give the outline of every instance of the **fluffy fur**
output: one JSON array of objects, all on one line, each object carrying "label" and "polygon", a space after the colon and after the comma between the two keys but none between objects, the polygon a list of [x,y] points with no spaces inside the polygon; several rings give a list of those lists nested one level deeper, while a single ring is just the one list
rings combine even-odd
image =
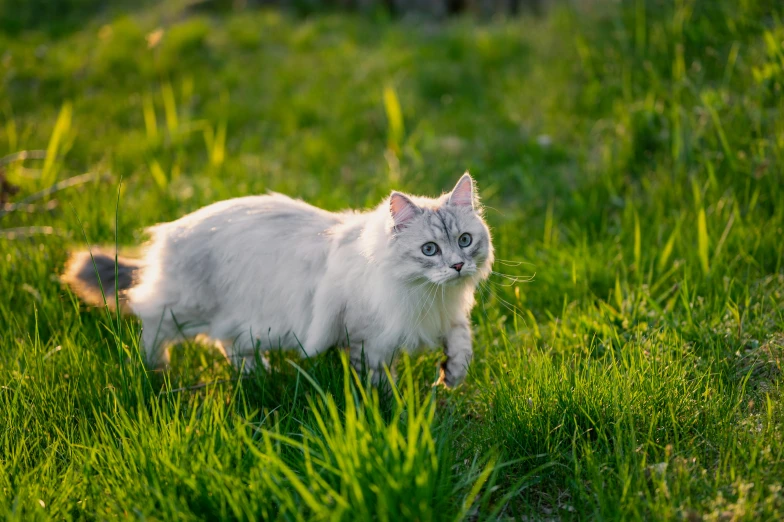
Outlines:
[{"label": "fluffy fur", "polygon": [[115,255],[99,250],[72,253],[69,259],[61,279],[68,285],[87,303],[94,306],[101,306],[105,304],[114,310],[118,301],[124,312],[130,312],[125,305],[126,301],[125,291],[132,286],[141,263],[137,260],[119,256],[115,264]]},{"label": "fluffy fur", "polygon": [[[142,341],[149,361],[157,366],[168,364],[167,346],[179,340],[203,334],[220,342],[229,358],[248,367],[255,361],[254,351],[280,347],[299,349],[311,357],[334,345],[349,346],[353,363],[375,369],[390,361],[396,350],[443,344],[447,358],[442,368],[442,382],[450,386],[460,383],[473,354],[469,316],[477,283],[490,274],[493,257],[492,237],[482,217],[472,178],[466,173],[451,192],[434,199],[394,192],[375,209],[365,212],[331,213],[279,194],[238,198],[213,204],[175,221],[150,228],[151,241],[143,261],[120,260],[118,286],[126,307],[143,321]],[[100,303],[99,277],[108,301],[113,300],[114,278],[113,257],[98,255],[96,271],[88,253],[77,253],[69,262],[64,279],[79,296],[93,304]],[[422,245],[435,242],[438,252],[427,257]],[[459,244],[461,235],[471,234],[470,245]]]}]

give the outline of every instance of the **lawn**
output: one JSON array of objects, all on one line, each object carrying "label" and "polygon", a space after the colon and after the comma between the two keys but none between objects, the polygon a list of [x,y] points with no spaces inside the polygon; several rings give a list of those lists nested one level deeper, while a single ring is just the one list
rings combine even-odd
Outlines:
[{"label": "lawn", "polygon": [[[291,12],[270,8],[229,9],[226,3],[144,2],[63,1],[61,11],[38,16],[13,0],[0,1],[0,165],[8,185],[0,195],[0,306],[0,516],[10,520],[135,518],[154,520],[234,519],[335,520],[639,519],[754,520],[784,518],[784,410],[781,393],[784,346],[784,7],[775,0],[638,0],[561,3],[540,16],[487,20],[460,17],[438,22],[326,10]],[[333,210],[374,205],[393,188],[430,196],[449,189],[466,168],[475,176],[494,235],[497,273],[480,289],[474,315],[475,358],[466,383],[457,389],[431,388],[440,358],[436,351],[400,358],[395,389],[380,392],[349,369],[340,349],[311,360],[274,349],[269,369],[242,376],[205,344],[177,347],[169,372],[147,372],[138,348],[138,322],[80,304],[57,280],[69,250],[98,244],[130,252],[145,240],[143,227],[178,217],[216,200],[274,190]]]}]

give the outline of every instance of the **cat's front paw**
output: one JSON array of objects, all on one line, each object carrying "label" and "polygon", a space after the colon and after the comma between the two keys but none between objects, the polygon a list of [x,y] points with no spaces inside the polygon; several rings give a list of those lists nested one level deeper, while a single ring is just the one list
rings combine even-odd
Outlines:
[{"label": "cat's front paw", "polygon": [[465,371],[460,372],[450,371],[447,362],[446,362],[441,365],[438,379],[433,384],[433,386],[443,386],[448,389],[452,389],[461,384],[465,377]]}]

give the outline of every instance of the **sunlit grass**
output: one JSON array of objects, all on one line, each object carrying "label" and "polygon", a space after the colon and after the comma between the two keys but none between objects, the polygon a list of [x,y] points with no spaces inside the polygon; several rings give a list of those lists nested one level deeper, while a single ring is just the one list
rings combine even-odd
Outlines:
[{"label": "sunlit grass", "polygon": [[[0,167],[7,181],[21,189],[0,212],[0,511],[10,519],[56,518],[481,520],[527,516],[531,519],[778,519],[784,509],[780,383],[784,341],[784,200],[782,104],[784,13],[775,1],[648,1],[597,3],[593,12],[560,8],[539,19],[423,23],[320,12],[301,18],[275,10],[213,11],[173,4],[134,11],[77,11],[85,21],[77,27],[54,24],[0,37]],[[143,227],[182,215],[219,199],[275,189],[333,210],[374,204],[393,188],[436,195],[468,168],[476,178],[496,241],[496,274],[479,290],[473,317],[476,355],[466,384],[455,391],[433,389],[438,353],[424,353],[400,361],[393,390],[377,390],[348,368],[338,349],[310,361],[271,347],[271,370],[239,375],[210,347],[189,341],[174,349],[170,372],[147,372],[138,352],[139,326],[134,320],[83,307],[56,279],[69,248],[116,244],[131,251],[144,241]]]}]

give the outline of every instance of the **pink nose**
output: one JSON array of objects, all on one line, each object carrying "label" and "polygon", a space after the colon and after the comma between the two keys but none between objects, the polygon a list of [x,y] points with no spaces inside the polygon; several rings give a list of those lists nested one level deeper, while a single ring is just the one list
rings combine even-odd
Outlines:
[{"label": "pink nose", "polygon": [[453,268],[459,273],[464,265],[464,263],[460,262],[461,263],[457,263],[451,266]]}]

